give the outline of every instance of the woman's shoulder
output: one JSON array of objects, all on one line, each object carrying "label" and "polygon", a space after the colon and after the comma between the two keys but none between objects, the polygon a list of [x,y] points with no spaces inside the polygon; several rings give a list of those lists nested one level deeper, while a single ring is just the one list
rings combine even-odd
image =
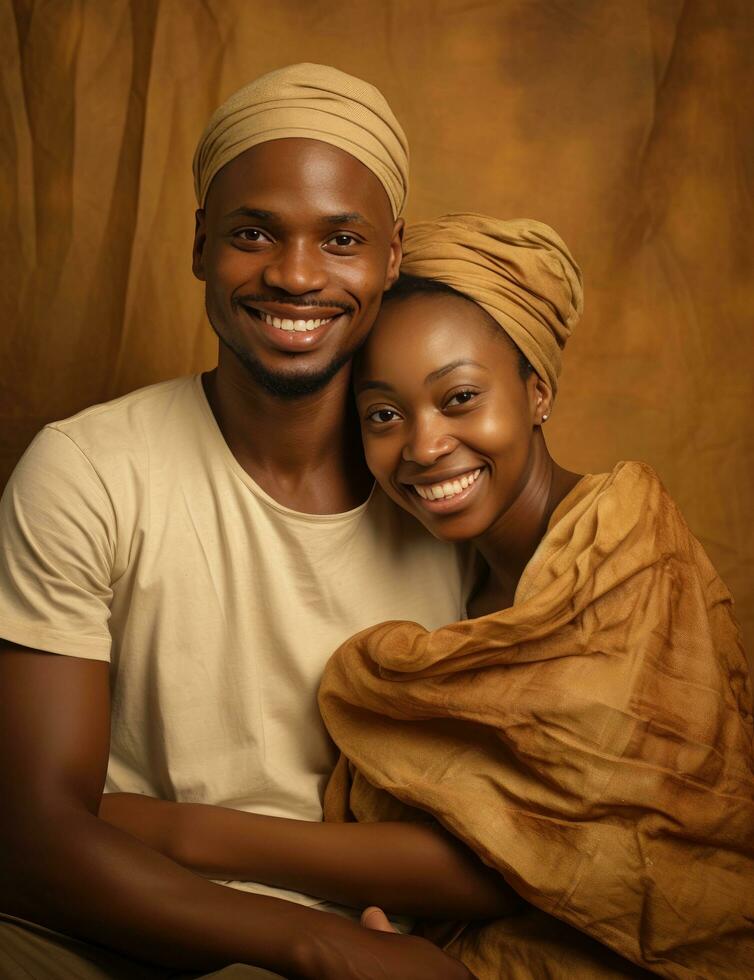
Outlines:
[{"label": "woman's shoulder", "polygon": [[553,513],[550,523],[551,529],[571,511],[594,505],[620,507],[624,512],[637,510],[643,505],[652,501],[662,501],[670,505],[675,514],[678,509],[656,471],[649,465],[640,461],[619,461],[610,471],[583,476],[563,499]]},{"label": "woman's shoulder", "polygon": [[573,547],[577,541],[603,555],[620,555],[640,563],[677,558],[704,567],[707,579],[713,577],[709,560],[657,472],[648,464],[638,461],[620,461],[608,472],[584,476],[551,516],[547,537],[550,544]]}]

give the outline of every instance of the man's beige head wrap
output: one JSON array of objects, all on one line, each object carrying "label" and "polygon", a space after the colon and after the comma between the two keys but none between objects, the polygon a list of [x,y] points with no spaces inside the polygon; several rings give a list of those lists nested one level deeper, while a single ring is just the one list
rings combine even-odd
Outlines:
[{"label": "man's beige head wrap", "polygon": [[203,208],[210,182],[221,168],[247,149],[267,141],[296,137],[313,139],[328,143],[349,153],[371,170],[381,182],[389,198],[394,218],[403,210],[408,187],[408,146],[404,132],[381,93],[372,85],[329,66],[304,63],[293,65],[268,73],[236,92],[213,114],[198,144],[193,163],[195,189],[199,206]]},{"label": "man's beige head wrap", "polygon": [[473,213],[449,214],[433,221],[416,224],[407,228],[401,272],[446,283],[476,302],[506,331],[540,376],[556,391],[561,364],[561,352],[583,309],[582,277],[579,269],[564,242],[549,226],[533,220],[523,219],[505,221]]}]

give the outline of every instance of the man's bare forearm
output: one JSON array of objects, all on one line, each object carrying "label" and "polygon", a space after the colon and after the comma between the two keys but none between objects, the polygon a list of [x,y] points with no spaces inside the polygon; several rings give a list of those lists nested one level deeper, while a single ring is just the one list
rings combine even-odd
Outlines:
[{"label": "man's bare forearm", "polygon": [[469,980],[468,970],[423,939],[368,930],[349,920],[272,898],[246,894],[206,881],[124,831],[97,817],[107,767],[109,726],[109,673],[107,663],[54,655],[0,641],[0,909],[111,948],[131,957],[179,969],[204,970],[238,962],[262,966],[296,980],[383,980],[387,976],[418,980]]},{"label": "man's bare forearm", "polygon": [[213,877],[243,878],[305,892],[350,906],[380,905],[393,913],[438,918],[487,918],[508,914],[520,901],[499,875],[483,865],[473,853],[436,825],[415,823],[329,824],[262,816],[218,807],[160,801],[142,797],[119,794],[103,798],[101,815],[136,834],[178,862]]},{"label": "man's bare forearm", "polygon": [[178,865],[89,813],[52,808],[12,829],[4,819],[4,858],[2,862],[0,896],[3,910],[124,953],[138,959],[178,969],[215,969],[234,962],[253,964],[291,976],[299,975],[294,939],[304,948],[308,934],[353,925],[285,901],[242,893],[211,882]]}]

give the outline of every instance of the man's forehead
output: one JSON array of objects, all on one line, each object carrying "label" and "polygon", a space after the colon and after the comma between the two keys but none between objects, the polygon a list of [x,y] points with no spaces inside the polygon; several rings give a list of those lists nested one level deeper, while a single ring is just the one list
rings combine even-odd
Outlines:
[{"label": "man's forehead", "polygon": [[382,183],[364,164],[343,150],[313,139],[280,139],[257,145],[241,153],[227,164],[215,175],[207,196],[207,206],[227,216],[245,216],[267,221],[283,216],[292,208],[317,214],[333,223],[372,223],[379,218],[392,221],[391,205]]}]

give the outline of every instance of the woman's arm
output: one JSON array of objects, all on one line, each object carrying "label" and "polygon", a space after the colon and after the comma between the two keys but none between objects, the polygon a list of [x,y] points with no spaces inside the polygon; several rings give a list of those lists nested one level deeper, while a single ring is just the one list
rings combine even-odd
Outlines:
[{"label": "woman's arm", "polygon": [[258,815],[215,806],[162,801],[134,794],[104,795],[99,816],[185,866],[212,878],[245,879],[299,891],[358,908],[377,904],[393,913],[434,918],[489,919],[510,913],[521,905],[520,899],[497,873],[486,867],[470,850],[436,825],[412,823],[319,823]]}]

